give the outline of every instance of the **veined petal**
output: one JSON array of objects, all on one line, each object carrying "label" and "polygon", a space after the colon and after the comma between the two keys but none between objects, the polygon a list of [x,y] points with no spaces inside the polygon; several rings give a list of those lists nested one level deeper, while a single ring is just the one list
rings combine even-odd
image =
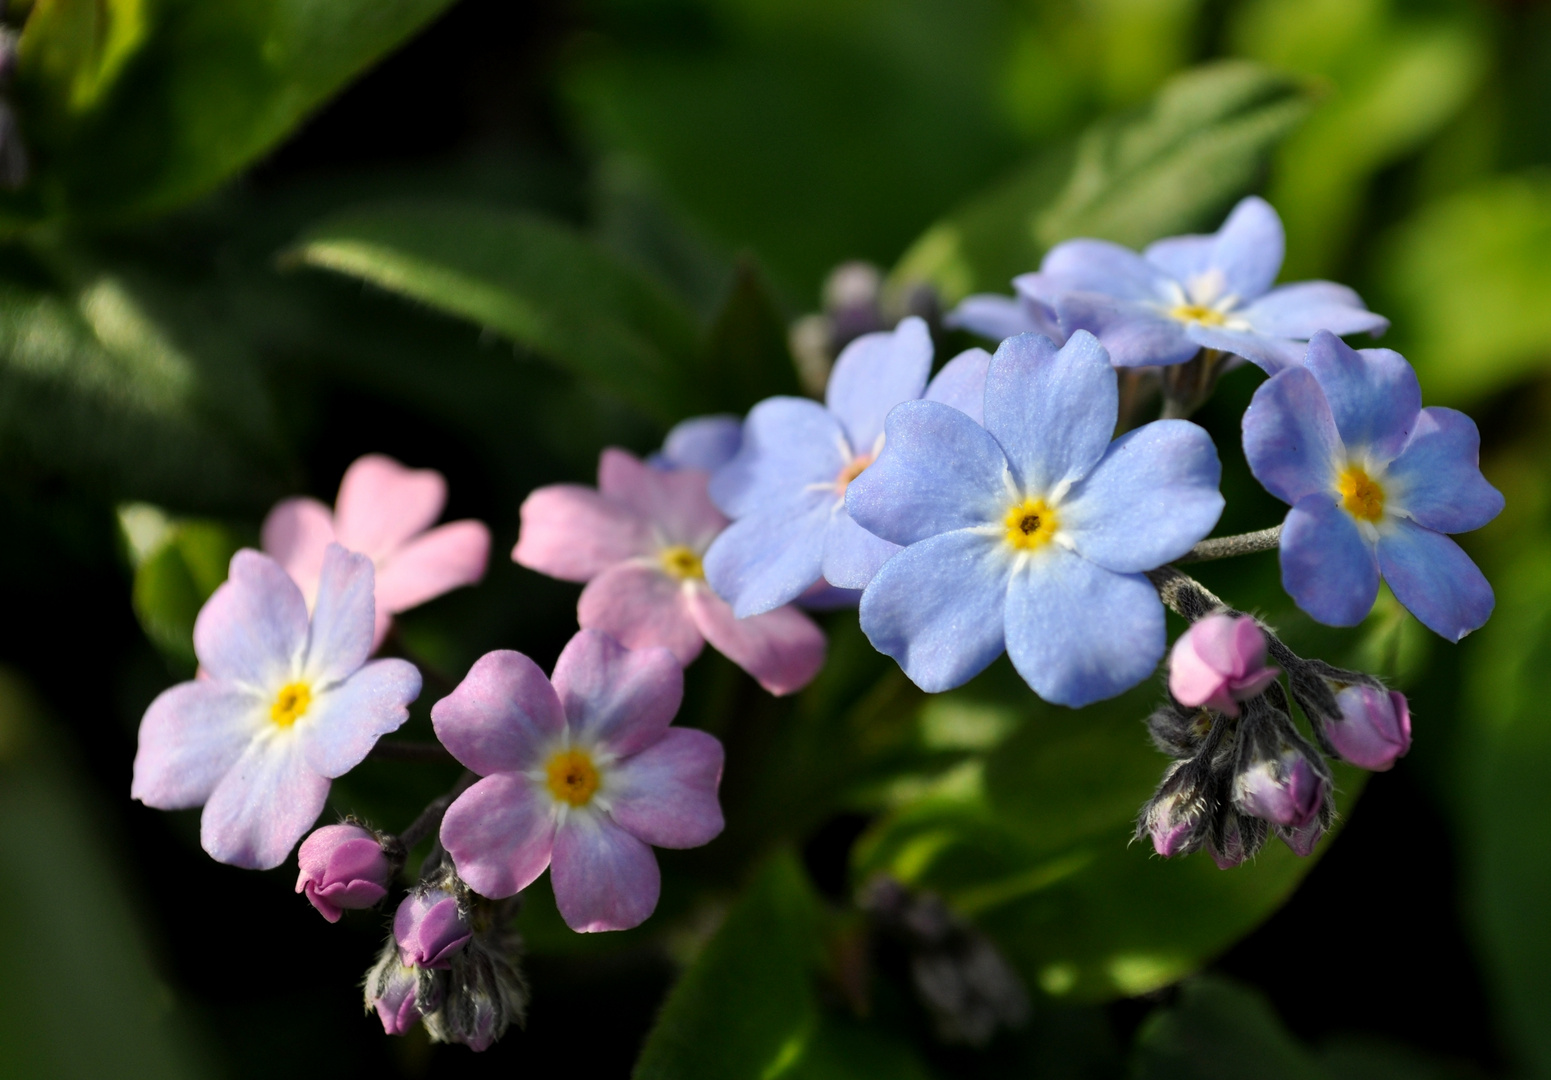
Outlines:
[{"label": "veined petal", "polygon": [[651,848],[604,815],[584,812],[569,814],[556,833],[550,876],[558,909],[570,929],[581,933],[634,928],[654,912],[660,892],[660,871]]},{"label": "veined petal", "polygon": [[1026,303],[1019,297],[996,294],[975,294],[965,298],[944,319],[944,326],[955,329],[962,329],[997,342],[1019,333],[1032,332],[1053,336],[1059,332],[1053,314],[1046,315],[1040,308]]},{"label": "veined petal", "polygon": [[443,817],[439,839],[452,858],[459,876],[478,894],[496,899],[514,895],[529,886],[550,864],[556,829],[553,799],[535,790],[530,780],[518,773],[502,773],[479,780],[454,801]]},{"label": "veined petal", "polygon": [[865,588],[885,562],[900,549],[898,545],[875,535],[854,522],[843,506],[832,514],[825,532],[824,551],[821,567],[823,578],[837,587],[852,590]]},{"label": "veined petal", "polygon": [[460,763],[479,774],[523,771],[535,765],[544,749],[565,731],[565,716],[559,698],[547,677],[526,655],[508,650],[496,650],[481,657],[451,694],[435,703],[430,712],[436,736]]},{"label": "veined petal", "polygon": [[963,412],[978,424],[983,423],[985,387],[991,356],[985,349],[971,348],[955,356],[932,378],[923,395],[924,400],[941,402]]},{"label": "veined petal", "polygon": [[1345,452],[1323,390],[1312,373],[1303,367],[1286,369],[1261,385],[1256,391],[1242,421],[1244,452],[1253,475],[1271,494],[1291,505],[1312,494],[1333,490],[1338,462]]},{"label": "veined petal", "polygon": [[1261,333],[1273,337],[1308,340],[1320,329],[1340,336],[1358,333],[1383,334],[1390,325],[1389,320],[1366,309],[1361,297],[1353,290],[1337,283],[1316,280],[1283,285],[1272,290],[1234,313]]},{"label": "veined petal", "polygon": [[927,382],[933,358],[932,338],[924,321],[914,315],[903,319],[893,331],[865,334],[848,344],[837,358],[826,391],[826,407],[843,423],[854,452],[869,452],[883,430],[887,413],[898,403],[919,398]]},{"label": "veined petal", "polygon": [[1320,383],[1341,439],[1350,453],[1366,452],[1385,464],[1397,457],[1414,432],[1421,409],[1421,390],[1415,372],[1400,354],[1388,349],[1354,350],[1332,334],[1321,330],[1310,340],[1305,365]]},{"label": "veined petal", "polygon": [[261,539],[264,552],[275,558],[301,589],[307,599],[315,596],[325,550],[335,539],[332,511],[318,500],[307,498],[293,498],[280,501],[267,515],[261,528]]},{"label": "veined petal", "polygon": [[823,666],[826,650],[826,640],[818,625],[796,608],[788,606],[743,619],[736,618],[728,604],[705,586],[693,586],[684,592],[686,605],[700,632],[712,646],[754,677],[764,689],[777,696],[793,693],[807,685]]},{"label": "veined petal", "polygon": [[485,573],[491,542],[490,531],[482,521],[464,520],[440,526],[410,540],[377,567],[375,597],[378,608],[390,614],[408,610],[454,589],[478,583]]},{"label": "veined petal", "polygon": [[193,632],[195,652],[203,669],[213,678],[237,681],[262,689],[280,685],[290,677],[308,642],[308,608],[299,588],[272,557],[245,548],[232,557],[227,581],[217,588],[198,615]]},{"label": "veined petal", "polygon": [[599,490],[605,496],[628,506],[653,526],[659,539],[669,543],[687,545],[698,551],[729,523],[717,509],[708,495],[709,474],[697,470],[685,469],[670,471],[655,469],[622,450],[610,448],[602,452],[599,468]]},{"label": "veined petal", "polygon": [[342,480],[336,502],[335,528],[340,543],[350,550],[362,553],[374,560],[386,557],[411,537],[425,530],[439,517],[446,500],[446,481],[438,471],[411,469],[382,454],[369,454],[360,458],[348,468]]},{"label": "veined petal", "polygon": [[1320,493],[1307,495],[1297,503],[1287,517],[1280,540],[1280,557],[1283,586],[1298,606],[1316,620],[1330,626],[1355,626],[1369,613],[1376,598],[1379,584],[1379,564],[1372,544],[1361,535],[1354,519],[1337,505],[1332,495]]},{"label": "veined petal", "polygon": [[[834,483],[846,463],[847,433],[838,419],[815,401],[792,397],[773,397],[756,405],[744,423],[742,447],[731,461],[713,474],[709,489],[714,504],[733,520],[764,511],[778,511],[794,502],[801,504],[810,485]],[[853,447],[856,452],[870,452],[871,446]]]},{"label": "veined petal", "polygon": [[374,640],[375,576],[372,561],[364,555],[347,551],[338,544],[332,544],[326,552],[313,612],[304,670],[308,679],[321,687],[338,683],[360,668],[370,654]]},{"label": "veined petal", "polygon": [[578,485],[562,484],[537,488],[524,500],[520,511],[521,525],[519,538],[511,556],[516,563],[561,580],[582,582],[590,580],[611,566],[650,551],[654,543],[648,522],[628,507],[593,490]]},{"label": "veined petal", "polygon": [[624,760],[608,774],[606,790],[612,819],[637,838],[654,846],[679,849],[701,846],[719,835],[725,826],[717,792],[725,757],[721,743],[708,733],[692,729],[672,728],[658,743]]},{"label": "veined petal", "polygon": [[217,784],[205,806],[201,820],[201,844],[218,861],[251,869],[271,869],[280,865],[322,812],[331,782],[307,766],[302,741],[292,732],[278,732],[251,740],[239,758]]},{"label": "veined petal", "polygon": [[1431,406],[1421,410],[1410,442],[1388,469],[1386,483],[1393,486],[1393,496],[1404,513],[1426,528],[1445,533],[1464,532],[1479,528],[1497,516],[1505,505],[1502,494],[1484,479],[1479,468],[1479,434],[1473,419],[1456,410]]},{"label": "veined petal", "polygon": [[205,804],[218,782],[231,769],[265,721],[268,702],[250,688],[222,680],[206,679],[183,682],[160,693],[148,708],[141,723],[130,796],[157,809],[176,810]]},{"label": "veined petal", "polygon": [[1396,597],[1421,623],[1450,641],[1457,641],[1486,622],[1496,605],[1493,590],[1477,566],[1451,538],[1400,518],[1382,531],[1378,542],[1378,564]]},{"label": "veined petal", "polygon": [[728,414],[717,414],[689,418],[674,426],[667,434],[660,455],[662,461],[672,468],[696,469],[709,473],[715,471],[734,457],[741,445],[743,420],[739,417]]},{"label": "veined petal", "polygon": [[988,371],[984,424],[1000,445],[1016,479],[1027,494],[1046,496],[1060,484],[1078,481],[1095,466],[1108,447],[1118,416],[1117,379],[1104,349],[1092,335],[1078,332],[1058,351],[1048,339],[1028,334],[1006,340],[998,349]]},{"label": "veined petal", "polygon": [[1162,269],[1137,253],[1118,244],[1100,240],[1078,239],[1059,244],[1048,252],[1042,261],[1040,273],[1045,280],[1042,291],[1066,293],[1079,292],[1100,294],[1118,299],[1148,302],[1168,300],[1177,284]]},{"label": "veined petal", "polygon": [[821,577],[825,535],[835,502],[833,491],[820,490],[807,493],[803,502],[768,512],[759,512],[737,520],[716,538],[703,556],[704,572],[712,588],[731,604],[740,617],[766,612],[791,602]]},{"label": "veined petal", "polygon": [[590,582],[584,589],[578,604],[578,622],[581,627],[605,633],[630,649],[660,647],[670,650],[681,665],[687,666],[700,654],[704,642],[686,605],[684,585],[654,567],[628,563],[615,566]]},{"label": "veined petal", "polygon": [[368,662],[342,683],[314,697],[305,715],[297,721],[297,734],[303,741],[308,769],[326,777],[337,778],[361,763],[381,736],[396,730],[408,719],[408,707],[419,695],[422,685],[421,675],[412,663],[399,659],[383,659]]},{"label": "veined petal", "polygon": [[1272,286],[1281,267],[1285,251],[1285,232],[1279,217],[1269,203],[1256,196],[1248,196],[1236,205],[1215,236],[1209,267],[1222,273],[1226,284],[1225,292],[1249,300],[1260,296]]},{"label": "veined petal", "polygon": [[630,650],[605,634],[583,629],[574,636],[559,656],[551,680],[560,701],[574,741],[585,747],[599,746],[621,757],[640,751],[660,738],[679,709],[683,692],[683,670],[667,649]]}]

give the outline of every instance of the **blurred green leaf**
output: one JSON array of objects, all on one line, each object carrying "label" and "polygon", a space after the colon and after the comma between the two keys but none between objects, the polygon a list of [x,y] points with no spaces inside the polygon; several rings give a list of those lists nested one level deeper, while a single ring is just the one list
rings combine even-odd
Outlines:
[{"label": "blurred green leaf", "polygon": [[800,395],[794,362],[788,348],[784,319],[756,264],[750,259],[741,259],[736,266],[735,275],[725,299],[712,323],[706,345],[706,369],[717,408],[742,413],[764,398],[781,394]]},{"label": "blurred green leaf", "polygon": [[135,566],[131,603],[146,635],[170,659],[191,672],[196,662],[192,638],[194,622],[205,601],[227,577],[228,563],[242,543],[230,530],[215,521],[171,520],[156,507],[145,504],[127,504],[118,508],[119,523]]}]

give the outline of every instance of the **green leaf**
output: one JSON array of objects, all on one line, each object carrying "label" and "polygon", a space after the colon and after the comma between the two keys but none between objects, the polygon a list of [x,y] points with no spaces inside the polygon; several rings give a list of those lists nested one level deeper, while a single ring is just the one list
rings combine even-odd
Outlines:
[{"label": "green leaf", "polygon": [[742,413],[767,396],[800,394],[796,371],[788,346],[784,319],[756,264],[750,259],[739,260],[731,287],[711,326],[707,340],[705,365],[717,408]]},{"label": "green leaf", "polygon": [[227,577],[228,563],[242,543],[231,531],[217,522],[194,520],[171,520],[155,506],[143,503],[122,505],[118,511],[119,524],[134,564],[132,605],[146,635],[171,660],[191,673],[196,662],[192,638],[194,622],[205,601]]},{"label": "green leaf", "polygon": [[1259,992],[1224,979],[1203,977],[1186,982],[1175,1007],[1153,1013],[1138,1032],[1133,1075],[1137,1080],[1326,1080],[1326,1075],[1309,1052],[1287,1033],[1270,1005]]},{"label": "green leaf", "polygon": [[708,397],[698,369],[699,340],[693,318],[656,284],[564,226],[531,216],[476,206],[400,204],[365,208],[328,219],[306,231],[286,258],[352,276],[480,325],[538,353],[575,374],[605,387],[666,423],[703,409]]}]

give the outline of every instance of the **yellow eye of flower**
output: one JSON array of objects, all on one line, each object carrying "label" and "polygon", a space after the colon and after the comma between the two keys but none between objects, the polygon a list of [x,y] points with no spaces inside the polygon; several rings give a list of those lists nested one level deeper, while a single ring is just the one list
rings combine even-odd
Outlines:
[{"label": "yellow eye of flower", "polygon": [[270,710],[272,722],[282,728],[288,728],[294,724],[296,720],[305,714],[310,704],[311,694],[309,684],[299,682],[286,685],[280,690]]},{"label": "yellow eye of flower", "polygon": [[843,497],[849,484],[872,464],[875,459],[873,454],[862,454],[851,459],[838,473],[835,483],[839,494]]},{"label": "yellow eye of flower", "polygon": [[1337,486],[1342,498],[1343,508],[1355,518],[1372,523],[1377,522],[1383,515],[1385,500],[1383,488],[1367,475],[1366,471],[1359,466],[1347,467],[1339,476]]},{"label": "yellow eye of flower", "polygon": [[1043,546],[1053,537],[1059,526],[1057,514],[1043,499],[1027,498],[1010,506],[1004,518],[1005,542],[1016,550],[1033,551]]},{"label": "yellow eye of flower", "polygon": [[669,576],[682,580],[702,579],[704,575],[702,560],[688,547],[680,545],[665,548],[660,553],[659,557],[664,570]]},{"label": "yellow eye of flower", "polygon": [[1200,305],[1184,304],[1175,307],[1168,312],[1170,316],[1181,322],[1198,324],[1208,326],[1222,326],[1226,324],[1228,318],[1223,313],[1215,309]]},{"label": "yellow eye of flower", "polygon": [[590,757],[586,752],[578,749],[570,749],[555,754],[547,765],[547,786],[554,797],[573,806],[582,806],[589,802],[599,785],[599,777]]}]

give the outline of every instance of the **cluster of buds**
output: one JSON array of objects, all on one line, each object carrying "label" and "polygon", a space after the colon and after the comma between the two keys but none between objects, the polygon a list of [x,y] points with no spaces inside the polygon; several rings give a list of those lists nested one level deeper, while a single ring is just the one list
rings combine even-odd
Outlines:
[{"label": "cluster of buds", "polygon": [[941,324],[941,304],[933,286],[921,282],[904,289],[889,288],[879,268],[865,261],[847,261],[835,267],[824,282],[822,312],[806,315],[794,322],[789,331],[789,346],[805,388],[816,397],[822,397],[834,362],[844,347],[863,335],[893,329],[904,317],[916,315],[935,328]]}]

